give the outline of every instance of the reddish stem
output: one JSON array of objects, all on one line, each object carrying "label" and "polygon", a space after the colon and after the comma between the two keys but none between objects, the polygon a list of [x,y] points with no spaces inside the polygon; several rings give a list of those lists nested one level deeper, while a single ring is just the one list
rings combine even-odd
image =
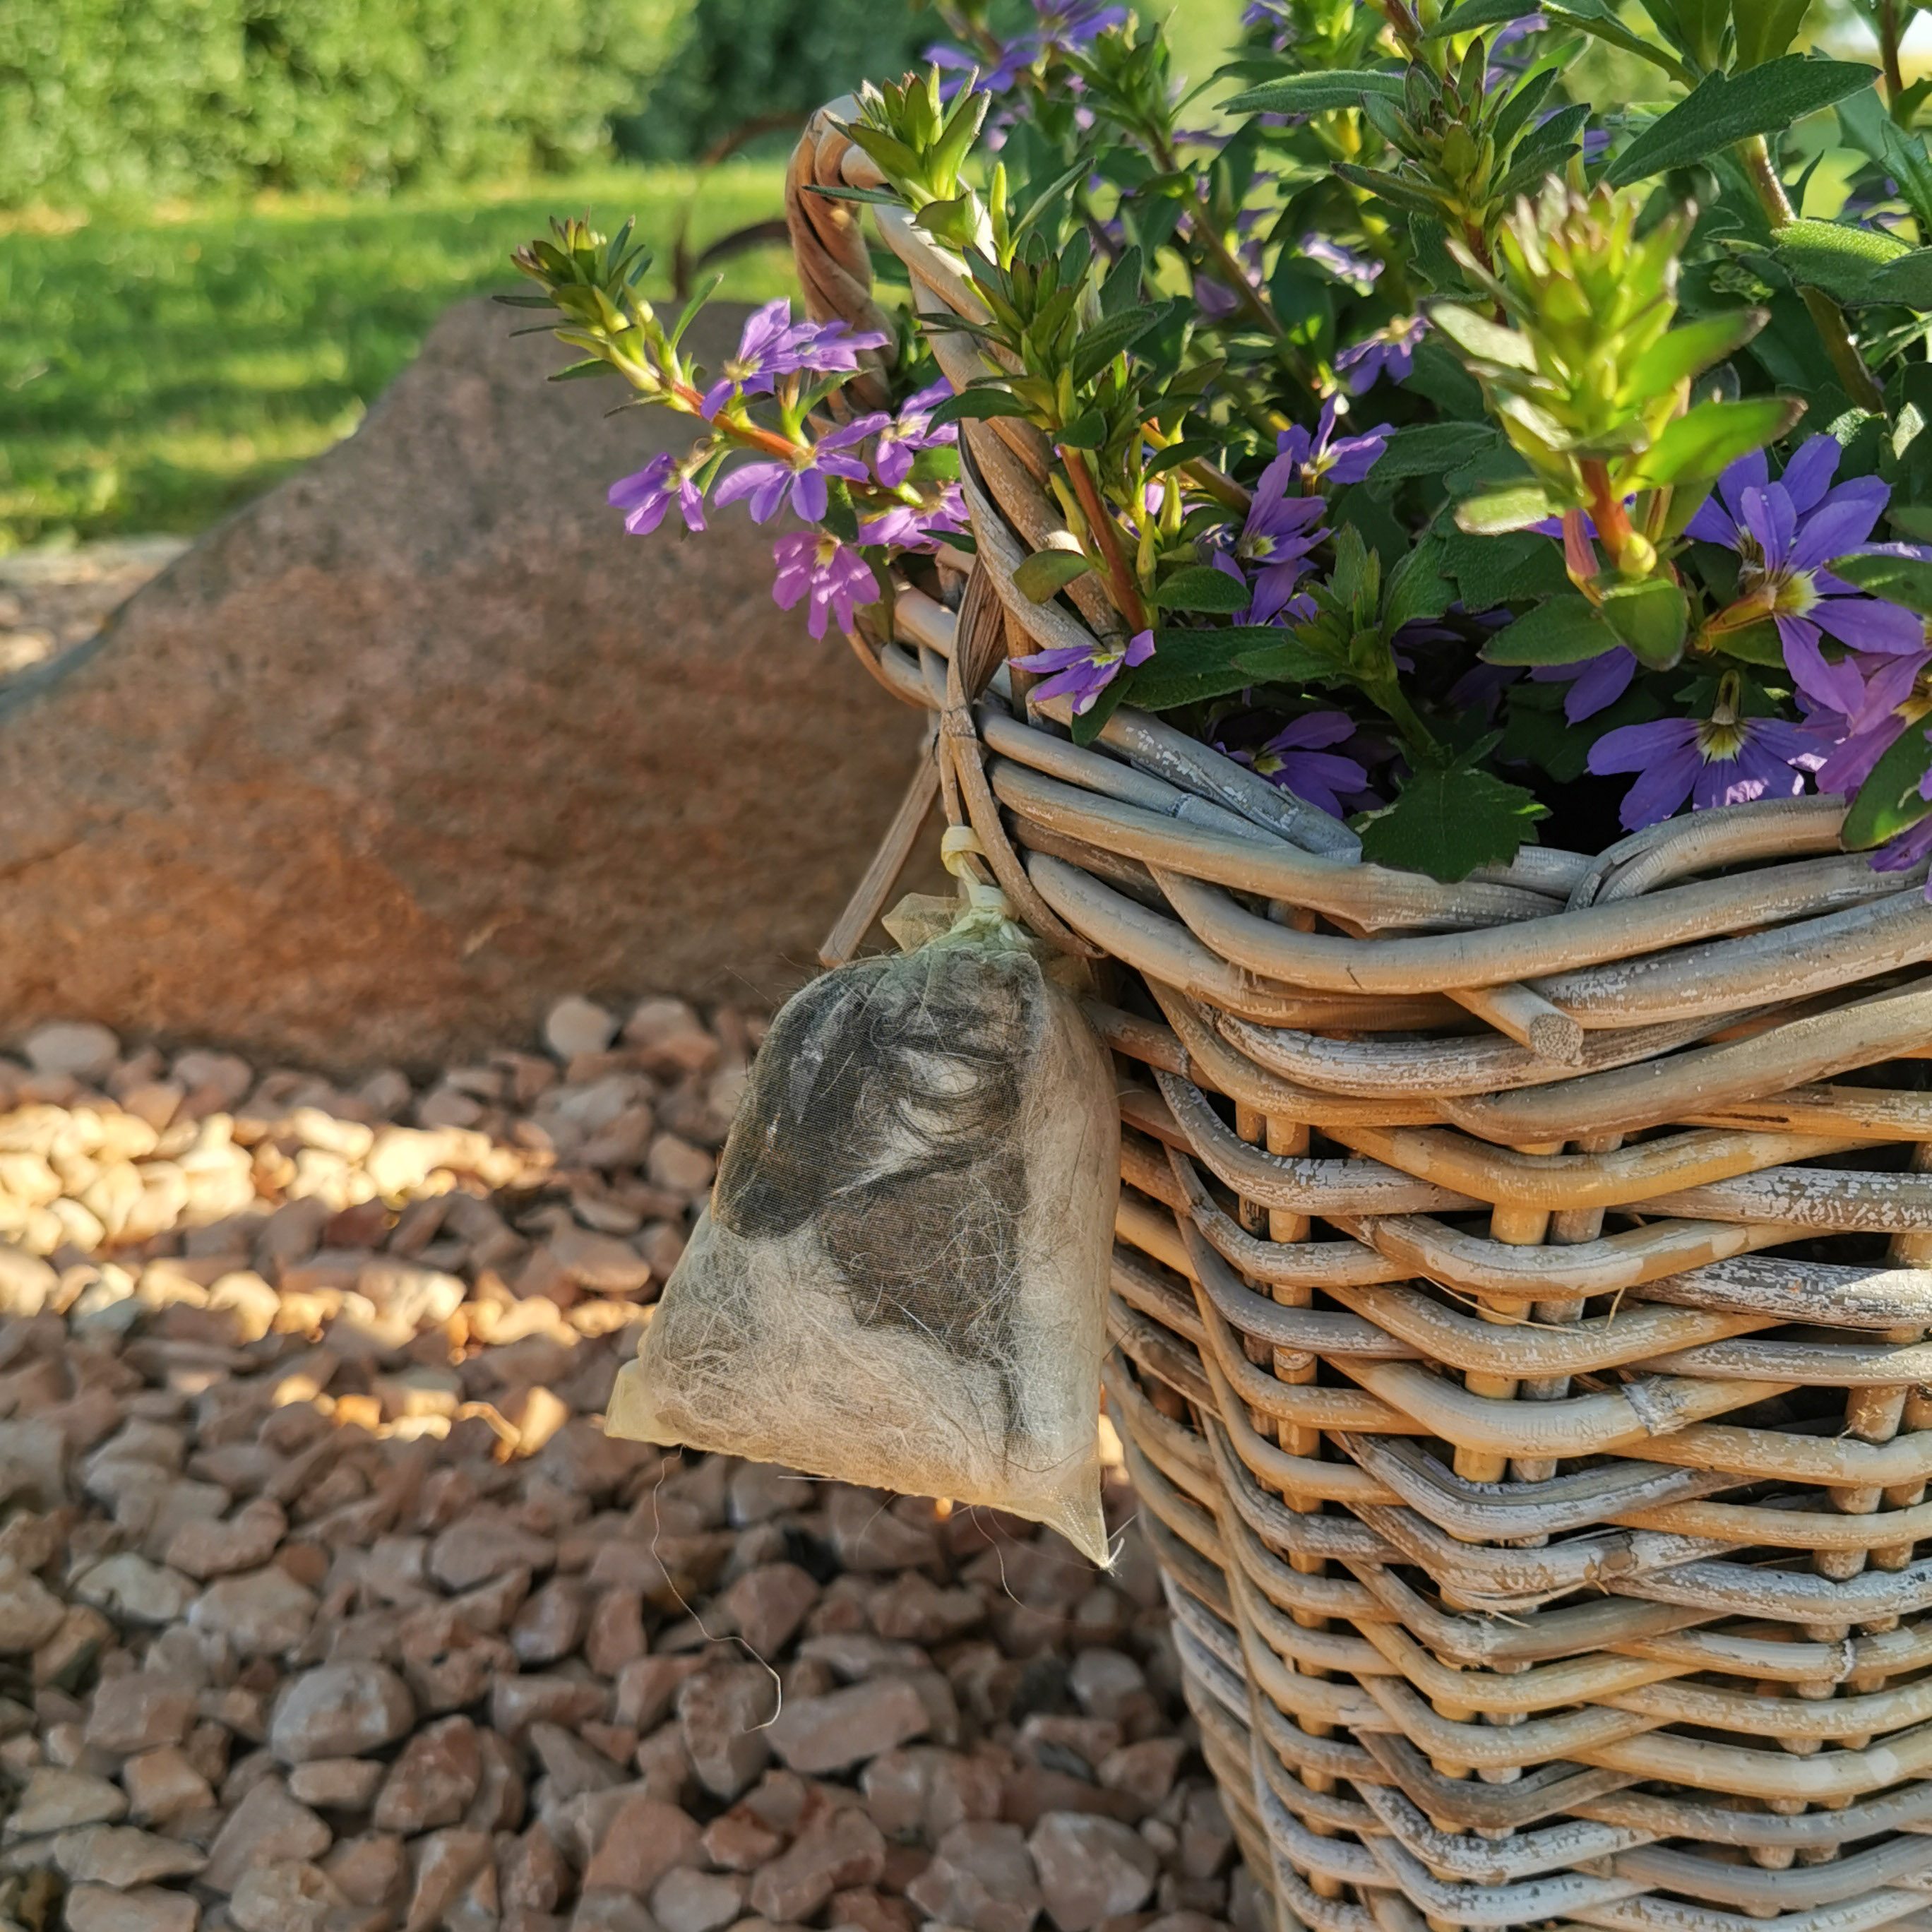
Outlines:
[{"label": "reddish stem", "polygon": [[1106,561],[1113,602],[1134,634],[1149,627],[1134,574],[1128,565],[1110,513],[1101,499],[1083,452],[1055,446],[1088,523]]}]

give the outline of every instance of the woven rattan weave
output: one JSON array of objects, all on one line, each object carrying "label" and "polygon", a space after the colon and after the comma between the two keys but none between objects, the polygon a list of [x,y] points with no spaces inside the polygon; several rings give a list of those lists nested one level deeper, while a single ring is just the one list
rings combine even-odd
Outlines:
[{"label": "woven rattan weave", "polygon": [[[1770,1918],[1796,1932],[1932,1924],[1932,1563],[1917,1553],[1932,1527],[1932,1099],[1920,1076],[1932,1032],[1932,920],[1919,875],[1884,875],[1838,849],[1838,800],[1760,803],[1664,824],[1594,858],[1540,849],[1456,886],[1360,864],[1349,833],[1215,752],[1124,709],[1090,749],[1028,709],[1006,658],[1117,623],[1085,578],[1066,602],[1030,603],[1011,574],[1058,526],[1037,433],[1005,419],[962,425],[962,464],[977,552],[956,612],[909,587],[860,656],[890,690],[934,716],[933,752],[831,950],[849,948],[881,907],[935,793],[1038,933],[1094,964],[1096,1022],[1120,1057],[1126,1136],[1107,1387],[1166,1579],[1190,1700],[1248,1861],[1291,1924],[1340,1932],[1552,1924],[1711,1932]],[[813,123],[794,160],[789,218],[813,314],[873,318],[858,208],[809,188],[876,181],[832,110]],[[960,266],[895,208],[878,218],[926,314],[975,312]],[[956,386],[979,367],[958,334],[938,345]]]}]

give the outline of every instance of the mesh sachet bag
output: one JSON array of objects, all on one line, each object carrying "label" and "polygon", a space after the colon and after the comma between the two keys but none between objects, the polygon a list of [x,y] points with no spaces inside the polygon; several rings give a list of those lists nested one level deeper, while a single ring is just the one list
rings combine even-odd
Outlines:
[{"label": "mesh sachet bag", "polygon": [[[1118,1103],[1110,1060],[1069,992],[1049,977],[997,889],[972,882],[967,910],[944,901],[949,921],[934,938],[897,956],[866,958],[825,973],[782,1008],[756,1059],[722,1155],[711,1200],[610,1401],[606,1426],[612,1434],[740,1455],[867,1486],[993,1505],[1055,1528],[1097,1563],[1107,1562],[1096,1444],[1099,1376],[1119,1172]],[[887,922],[904,944],[905,918]]]}]

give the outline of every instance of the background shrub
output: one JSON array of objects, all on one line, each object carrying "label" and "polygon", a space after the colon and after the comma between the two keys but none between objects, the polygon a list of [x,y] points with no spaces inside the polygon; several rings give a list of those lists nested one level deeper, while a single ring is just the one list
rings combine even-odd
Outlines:
[{"label": "background shrub", "polygon": [[510,174],[608,153],[612,116],[631,108],[680,44],[696,0],[16,0],[0,6],[0,206],[91,200],[118,194],[174,196],[214,189],[376,188]]}]

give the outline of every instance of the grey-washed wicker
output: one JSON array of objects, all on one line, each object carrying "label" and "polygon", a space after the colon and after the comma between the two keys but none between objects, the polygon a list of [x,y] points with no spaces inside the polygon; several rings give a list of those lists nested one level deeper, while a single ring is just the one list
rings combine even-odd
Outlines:
[{"label": "grey-washed wicker", "polygon": [[[1007,419],[965,426],[962,454],[976,549],[956,610],[908,589],[890,640],[860,643],[868,670],[934,719],[933,754],[828,952],[848,952],[883,905],[936,794],[1036,932],[1094,963],[1095,1021],[1120,1057],[1126,1143],[1106,1385],[1165,1576],[1190,1701],[1248,1862],[1290,1926],[1341,1932],[1546,1924],[1720,1932],[1772,1920],[1794,1932],[1932,1925],[1932,1100],[1920,1076],[1932,1035],[1932,919],[1919,876],[1882,875],[1839,849],[1838,801],[1764,802],[1666,823],[1592,857],[1541,849],[1455,886],[1361,863],[1352,835],[1212,751],[1124,709],[1088,750],[1028,705],[1006,658],[1118,626],[1089,578],[1045,606],[1014,590],[1013,567],[1058,526],[1037,433]],[[811,312],[872,318],[860,207],[807,191],[877,178],[836,127],[848,102],[815,118],[794,158],[788,214]],[[871,209],[926,314],[974,312],[959,262],[896,209]],[[980,367],[970,338],[938,339],[956,386]]]}]

